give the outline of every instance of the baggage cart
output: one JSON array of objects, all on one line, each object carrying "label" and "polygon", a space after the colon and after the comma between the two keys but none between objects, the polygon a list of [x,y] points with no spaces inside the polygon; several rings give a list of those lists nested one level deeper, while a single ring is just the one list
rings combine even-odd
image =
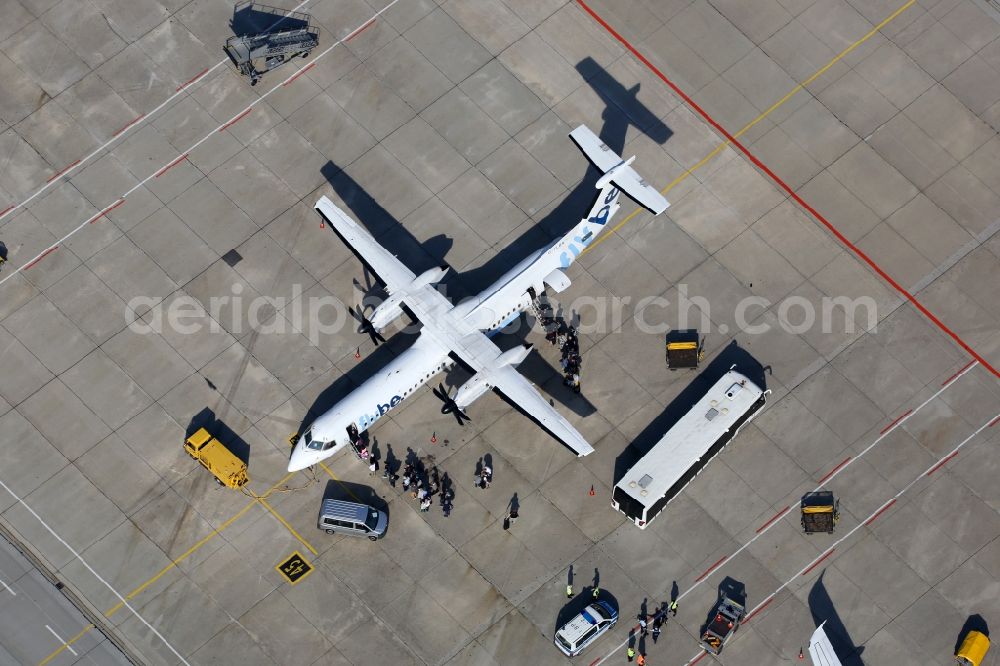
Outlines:
[{"label": "baggage cart", "polygon": [[697,330],[676,330],[668,333],[666,337],[666,360],[668,368],[672,371],[681,368],[696,369],[704,356],[703,346],[699,341],[699,334]]},{"label": "baggage cart", "polygon": [[839,500],[835,499],[832,491],[818,491],[805,494],[801,501],[801,523],[806,535],[820,532],[833,533],[836,524],[839,520]]}]

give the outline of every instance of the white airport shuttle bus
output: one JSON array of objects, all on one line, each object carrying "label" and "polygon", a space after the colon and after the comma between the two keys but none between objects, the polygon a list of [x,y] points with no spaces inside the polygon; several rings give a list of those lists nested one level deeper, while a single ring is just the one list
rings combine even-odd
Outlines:
[{"label": "white airport shuttle bus", "polygon": [[666,506],[679,493],[764,405],[770,390],[764,391],[745,376],[730,369],[659,441],[655,446],[632,467],[616,485],[613,494],[613,507],[630,518],[643,530]]}]

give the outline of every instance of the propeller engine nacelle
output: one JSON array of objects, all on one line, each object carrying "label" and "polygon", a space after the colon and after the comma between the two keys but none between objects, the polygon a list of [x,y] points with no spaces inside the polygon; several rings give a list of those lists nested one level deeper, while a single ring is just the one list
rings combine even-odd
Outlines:
[{"label": "propeller engine nacelle", "polygon": [[[487,377],[481,372],[476,374],[459,388],[454,400],[457,406],[463,410],[482,395],[492,388]],[[499,355],[497,362],[498,366],[510,365],[515,367],[523,361],[532,349],[532,345],[523,345],[511,349]]]},{"label": "propeller engine nacelle", "polygon": [[[368,320],[376,331],[382,331],[403,314],[402,308],[403,298],[407,290],[403,289],[391,295],[378,306],[374,310]],[[447,273],[449,269],[446,265],[427,270],[412,281],[407,289],[416,289],[439,282]]]},{"label": "propeller engine nacelle", "polygon": [[392,322],[403,314],[402,307],[403,291],[389,296],[389,297],[375,308],[368,320],[376,331],[381,331],[388,327]]}]

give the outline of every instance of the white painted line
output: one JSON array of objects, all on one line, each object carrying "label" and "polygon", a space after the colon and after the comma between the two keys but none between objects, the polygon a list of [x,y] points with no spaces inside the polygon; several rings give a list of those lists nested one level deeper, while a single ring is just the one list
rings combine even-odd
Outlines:
[{"label": "white painted line", "polygon": [[[857,455],[846,460],[823,478],[823,482],[813,489],[813,493],[841,473],[845,469],[862,457],[878,444],[893,431],[915,415],[923,408],[949,388],[955,385],[959,379],[979,364],[975,362],[965,367],[922,403],[902,416],[881,432],[877,438]],[[686,590],[677,597],[678,602],[691,593],[709,578],[709,574],[717,572],[718,568],[731,561],[736,556],[748,548],[757,540],[765,534],[780,521],[772,518],[748,541],[731,554],[725,557],[699,578]],[[589,666],[598,666],[618,652],[627,645],[628,638],[603,657],[593,661]],[[787,508],[779,512],[778,518],[782,517],[788,513]],[[973,436],[990,424],[974,432]]]},{"label": "white painted line", "polygon": [[50,625],[46,624],[45,626],[48,630],[57,640],[61,645],[71,652],[74,656],[78,656],[78,654],[72,646],[70,645],[63,639],[52,629]]},{"label": "white painted line", "polygon": [[[400,0],[393,0],[353,31],[327,48],[314,58],[312,63],[298,70],[283,81],[277,84],[227,121],[211,131],[184,151],[179,152],[176,156],[113,201],[110,205],[125,198],[162,172],[165,167],[169,167],[177,158],[188,154],[210,138],[215,133],[223,131],[235,122],[249,113],[254,107],[287,82],[299,76],[302,69],[308,69],[317,61],[338,46],[348,41],[371,25],[379,16],[387,11]],[[38,261],[85,227],[91,222],[104,215],[107,205],[99,212],[70,231],[51,246],[41,252],[23,265],[11,270],[10,274],[0,280],[1,285]]]},{"label": "white painted line", "polygon": [[[192,85],[202,80],[210,73],[228,61],[228,59],[223,59],[214,65],[205,69],[193,78],[180,86],[177,91],[152,110],[141,114],[115,133],[109,140],[49,179],[46,183],[33,194],[19,203],[12,205],[0,212],[0,221],[16,210],[24,207],[44,192],[51,186],[61,181],[64,176],[80,168],[94,157],[100,154],[109,146],[124,136],[130,131],[141,125],[162,109],[170,105],[174,99],[190,89]],[[290,11],[297,11],[312,0],[305,0]],[[278,25],[281,19],[270,26]]]},{"label": "white painted line", "polygon": [[[1000,412],[968,436],[951,451],[921,473],[857,525],[837,540],[819,556],[813,559],[793,576],[783,583],[764,599],[747,614],[747,620],[757,612],[772,601],[774,597],[790,584],[795,579],[808,573],[833,552],[837,546],[850,537],[860,529],[868,525],[883,512],[893,504],[906,492],[918,482],[938,469],[941,465],[957,455],[964,446],[981,432],[995,423],[1000,419]],[[685,666],[689,665],[697,659],[701,659],[701,651],[687,662]]]},{"label": "white painted line", "polygon": [[72,553],[75,558],[98,580],[113,593],[115,597],[164,643],[169,650],[186,666],[192,666],[167,640],[160,632],[141,616],[135,608],[109,583],[94,570],[82,557],[78,552],[59,535],[20,497],[1,479],[0,486],[22,506],[57,540]]},{"label": "white painted line", "polygon": [[2,580],[0,580],[0,585],[2,585],[11,595],[16,596],[17,596],[16,592],[7,584]]}]

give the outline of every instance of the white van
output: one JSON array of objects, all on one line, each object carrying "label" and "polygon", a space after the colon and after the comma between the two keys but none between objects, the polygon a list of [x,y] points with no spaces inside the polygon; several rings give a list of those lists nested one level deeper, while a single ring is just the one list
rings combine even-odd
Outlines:
[{"label": "white van", "polygon": [[387,529],[388,517],[386,513],[363,504],[339,500],[327,499],[322,502],[318,520],[318,528],[330,534],[343,534],[353,536],[366,536],[373,541],[383,537]]}]

